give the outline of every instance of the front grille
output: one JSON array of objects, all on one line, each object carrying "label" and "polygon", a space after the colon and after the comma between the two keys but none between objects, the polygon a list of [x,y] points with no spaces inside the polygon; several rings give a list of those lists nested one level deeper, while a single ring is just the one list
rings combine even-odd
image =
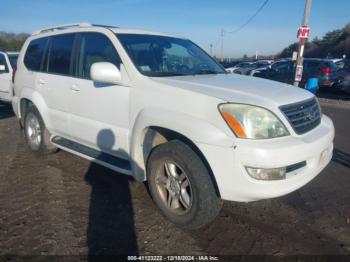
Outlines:
[{"label": "front grille", "polygon": [[313,129],[320,124],[321,120],[321,114],[319,106],[315,98],[313,98],[308,100],[292,104],[281,106],[280,109],[282,111],[297,134],[303,134]]}]

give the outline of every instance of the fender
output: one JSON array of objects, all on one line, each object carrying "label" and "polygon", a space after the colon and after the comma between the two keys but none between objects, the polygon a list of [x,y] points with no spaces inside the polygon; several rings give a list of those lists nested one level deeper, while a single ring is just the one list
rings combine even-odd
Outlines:
[{"label": "fender", "polygon": [[136,118],[134,126],[132,131],[131,138],[130,158],[134,176],[136,180],[142,181],[146,180],[145,172],[146,168],[145,164],[145,160],[143,156],[143,141],[148,128],[154,126],[168,129],[176,132],[186,137],[196,144],[200,143],[220,146],[225,147],[229,147],[233,146],[234,141],[222,131],[210,123],[200,119],[184,113],[169,111],[169,110],[154,108],[149,108],[141,111]]},{"label": "fender", "polygon": [[[21,101],[22,99],[26,99],[32,102],[38,110],[46,126],[46,127],[50,128],[51,126],[50,118],[48,116],[48,107],[45,101],[40,93],[33,89],[29,88],[23,88],[20,97],[19,104],[19,108],[21,105]],[[20,109],[18,113],[20,119],[21,117],[22,119],[21,112],[21,108],[18,109]]]}]

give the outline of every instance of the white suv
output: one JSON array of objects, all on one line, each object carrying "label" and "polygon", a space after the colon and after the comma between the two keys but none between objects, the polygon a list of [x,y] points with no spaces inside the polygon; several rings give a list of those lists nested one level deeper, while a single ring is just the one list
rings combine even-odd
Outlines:
[{"label": "white suv", "polygon": [[198,228],[212,221],[221,209],[222,200],[246,202],[281,196],[298,189],[318,175],[332,158],[334,131],[332,121],[321,113],[317,99],[311,93],[295,87],[267,80],[229,74],[206,53],[190,40],[159,33],[86,24],[75,24],[46,29],[34,33],[25,43],[19,57],[14,89],[13,108],[24,129],[27,141],[31,149],[43,153],[60,148],[122,173],[130,175],[139,181],[147,181],[154,201],[166,217],[179,226],[191,228]]},{"label": "white suv", "polygon": [[13,74],[16,69],[17,60],[18,56],[18,52],[0,52],[0,99],[1,101],[10,102],[12,98],[13,92],[13,84],[12,82]]}]

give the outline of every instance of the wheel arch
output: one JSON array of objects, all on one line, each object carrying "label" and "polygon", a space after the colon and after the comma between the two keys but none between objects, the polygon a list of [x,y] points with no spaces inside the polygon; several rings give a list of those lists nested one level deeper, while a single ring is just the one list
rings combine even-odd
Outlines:
[{"label": "wheel arch", "polygon": [[33,92],[32,90],[24,89],[21,96],[19,103],[19,115],[20,123],[23,127],[23,123],[26,110],[30,104],[35,106],[39,112],[46,126],[50,126],[50,122],[47,116],[47,106],[42,96],[37,92]]},{"label": "wheel arch", "polygon": [[220,196],[218,185],[208,160],[196,144],[203,143],[221,146],[229,147],[233,145],[232,139],[219,129],[208,122],[183,113],[173,112],[162,109],[145,110],[140,113],[136,119],[131,136],[130,156],[133,174],[135,179],[141,181],[146,181],[146,170],[148,158],[153,149],[160,144],[173,140],[180,140],[191,148],[200,158],[208,170],[214,185],[218,196]]}]

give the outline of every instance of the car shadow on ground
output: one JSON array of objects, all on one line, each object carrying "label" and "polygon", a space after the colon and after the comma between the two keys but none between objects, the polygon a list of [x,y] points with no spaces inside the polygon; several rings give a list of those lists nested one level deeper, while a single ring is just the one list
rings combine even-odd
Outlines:
[{"label": "car shadow on ground", "polygon": [[0,101],[0,120],[3,119],[9,118],[13,116],[14,116],[14,114],[12,108],[10,104],[6,103]]},{"label": "car shadow on ground", "polygon": [[333,154],[333,156],[332,160],[337,163],[342,165],[348,168],[350,168],[350,154],[349,154],[338,149],[334,149]]},{"label": "car shadow on ground", "polygon": [[[90,200],[88,229],[87,230],[87,240],[89,261],[101,261],[101,256],[114,256],[125,255],[138,255],[138,249],[134,224],[134,214],[129,187],[129,183],[132,179],[126,176],[115,176],[114,172],[110,170],[92,162],[89,167],[85,177],[86,182],[91,185],[92,190]],[[106,129],[99,132],[97,139],[97,145],[101,148],[102,142],[107,140],[111,150],[115,142],[114,133],[110,130]]]}]

